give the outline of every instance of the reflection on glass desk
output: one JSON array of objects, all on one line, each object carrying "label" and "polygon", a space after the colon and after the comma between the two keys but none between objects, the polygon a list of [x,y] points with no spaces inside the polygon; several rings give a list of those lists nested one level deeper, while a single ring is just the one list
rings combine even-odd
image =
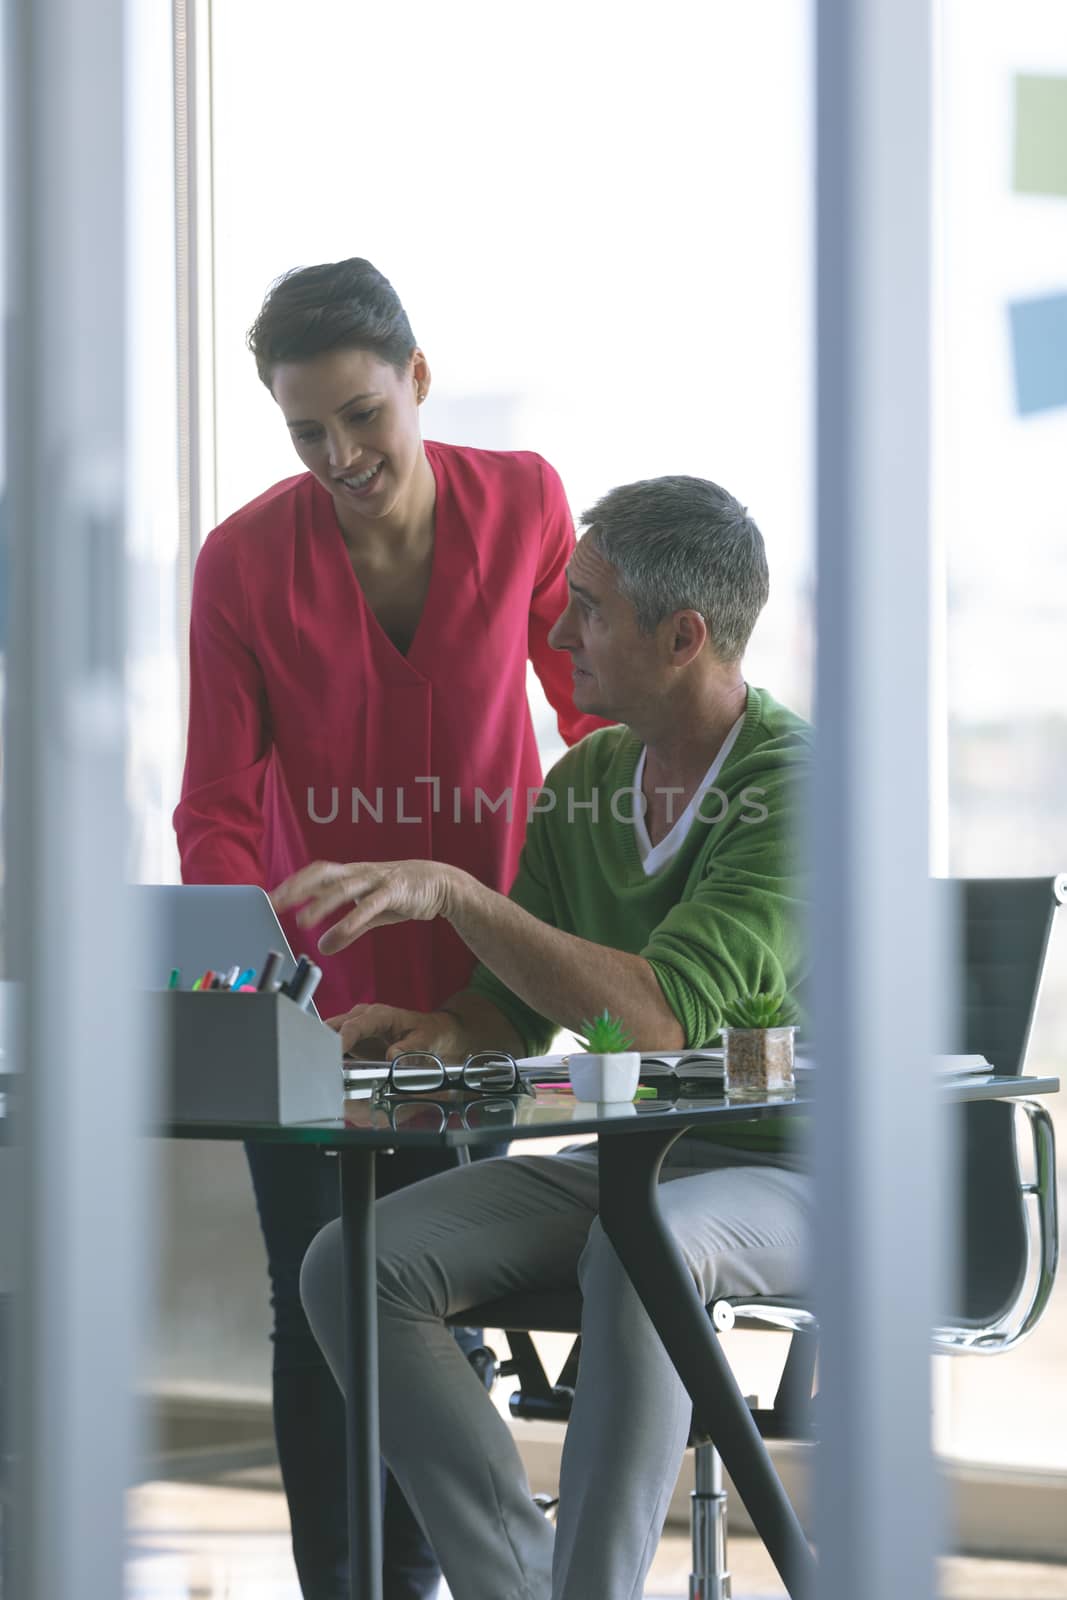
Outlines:
[{"label": "reflection on glass desk", "polygon": [[563,1089],[542,1088],[534,1095],[498,1095],[491,1097],[469,1097],[458,1091],[407,1098],[387,1105],[375,1104],[367,1093],[347,1094],[344,1103],[344,1125],[351,1130],[393,1132],[461,1143],[486,1131],[506,1131],[513,1138],[602,1131],[607,1123],[620,1133],[655,1126],[710,1120],[743,1120],[795,1113],[810,1106],[811,1098],[804,1087],[780,1093],[759,1101],[718,1093],[695,1096],[672,1092],[661,1086],[655,1099],[641,1099],[634,1102],[584,1102]]},{"label": "reflection on glass desk", "polygon": [[[384,1147],[394,1143],[451,1147],[490,1141],[505,1131],[511,1140],[611,1130],[619,1135],[682,1124],[722,1123],[812,1114],[818,1099],[818,1073],[806,1073],[794,1088],[756,1101],[722,1092],[672,1095],[661,1085],[657,1099],[618,1104],[586,1103],[559,1089],[539,1089],[535,1095],[470,1096],[454,1090],[419,1098],[420,1112],[410,1110],[397,1120],[394,1107],[372,1105],[369,1088],[346,1091],[339,1083],[337,1118],[302,1123],[184,1122],[159,1130],[169,1136],[208,1139],[252,1139],[258,1141]],[[977,1074],[940,1080],[935,1090],[941,1104],[1053,1094],[1059,1087],[1058,1078]]]}]

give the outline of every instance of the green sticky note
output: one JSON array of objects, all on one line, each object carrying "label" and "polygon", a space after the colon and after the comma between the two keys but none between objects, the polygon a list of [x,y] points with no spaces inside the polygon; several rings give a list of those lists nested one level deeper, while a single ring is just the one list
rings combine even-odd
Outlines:
[{"label": "green sticky note", "polygon": [[1020,75],[1015,79],[1015,142],[1014,187],[1018,193],[1067,196],[1067,77]]}]

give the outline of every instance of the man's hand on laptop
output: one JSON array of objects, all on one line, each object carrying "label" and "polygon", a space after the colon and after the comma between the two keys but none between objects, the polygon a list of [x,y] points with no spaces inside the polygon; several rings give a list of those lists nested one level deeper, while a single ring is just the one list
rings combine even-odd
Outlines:
[{"label": "man's hand on laptop", "polygon": [[456,1017],[442,1011],[426,1013],[378,1004],[357,1004],[347,1013],[327,1019],[329,1026],[340,1033],[343,1053],[358,1059],[393,1059],[396,1055],[410,1051],[429,1051],[446,1061],[462,1060],[467,1054]]},{"label": "man's hand on laptop", "polygon": [[302,927],[316,926],[344,907],[347,913],[332,924],[317,942],[320,950],[327,955],[336,954],[372,928],[413,920],[429,920],[448,915],[449,897],[467,875],[457,868],[443,863],[414,860],[378,863],[347,863],[315,862],[295,873],[272,891],[270,897],[277,912],[299,908],[297,923]]}]

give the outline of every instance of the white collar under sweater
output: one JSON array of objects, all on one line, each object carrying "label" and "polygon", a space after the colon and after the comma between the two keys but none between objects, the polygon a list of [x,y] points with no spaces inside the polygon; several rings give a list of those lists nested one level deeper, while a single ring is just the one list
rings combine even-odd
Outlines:
[{"label": "white collar under sweater", "polygon": [[[727,734],[714,759],[683,812],[656,846],[652,846],[642,811],[636,804],[633,823],[637,848],[646,876],[653,876],[671,861],[681,848],[703,798],[712,787],[738,736],[744,721],[743,712]],[[634,778],[634,795],[641,795],[648,747],[643,747],[639,757]]]}]

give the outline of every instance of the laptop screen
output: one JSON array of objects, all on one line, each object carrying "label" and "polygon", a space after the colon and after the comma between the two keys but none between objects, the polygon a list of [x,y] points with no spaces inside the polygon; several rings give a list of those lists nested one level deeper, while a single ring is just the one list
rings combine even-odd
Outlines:
[{"label": "laptop screen", "polygon": [[[188,988],[207,970],[226,971],[235,966],[260,973],[269,951],[276,950],[285,958],[276,977],[284,981],[293,973],[296,962],[266,891],[256,886],[131,885],[135,912],[144,931],[149,954],[145,964],[154,967],[156,972],[146,971],[142,980],[146,988],[165,988],[172,968],[181,972],[181,987]],[[313,1000],[305,1007],[312,1015],[319,1016]]]}]

